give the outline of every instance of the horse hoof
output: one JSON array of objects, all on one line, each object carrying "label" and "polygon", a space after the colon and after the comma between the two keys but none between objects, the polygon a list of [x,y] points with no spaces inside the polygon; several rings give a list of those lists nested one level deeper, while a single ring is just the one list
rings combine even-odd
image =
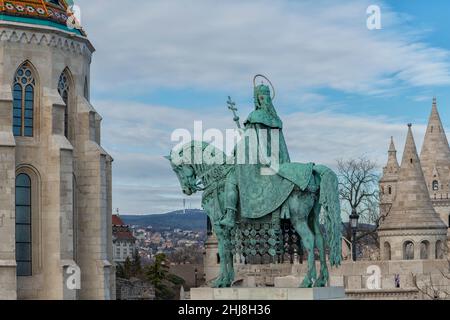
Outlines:
[{"label": "horse hoof", "polygon": [[305,279],[301,285],[300,288],[312,288],[313,286],[313,284],[311,280],[307,279]]}]

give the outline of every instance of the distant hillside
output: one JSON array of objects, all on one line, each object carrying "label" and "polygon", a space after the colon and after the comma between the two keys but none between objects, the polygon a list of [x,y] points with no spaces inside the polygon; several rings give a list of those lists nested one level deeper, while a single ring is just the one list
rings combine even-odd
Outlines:
[{"label": "distant hillside", "polygon": [[[121,219],[128,225],[136,225],[142,227],[152,226],[156,230],[172,230],[176,228],[185,230],[202,231],[206,231],[207,227],[207,221],[206,214],[203,210],[195,209],[188,209],[184,215],[182,211],[169,212],[165,214],[143,215],[121,215]],[[368,231],[374,229],[374,225],[360,224],[358,231]],[[342,227],[344,229],[349,223],[344,223]]]},{"label": "distant hillside", "polygon": [[196,208],[192,210],[186,210],[186,214],[183,214],[183,211],[176,211],[164,214],[148,215],[121,215],[122,220],[128,225],[137,225],[143,227],[152,226],[156,230],[165,230],[179,228],[185,230],[202,231],[206,231],[207,225],[207,220],[205,212]]}]

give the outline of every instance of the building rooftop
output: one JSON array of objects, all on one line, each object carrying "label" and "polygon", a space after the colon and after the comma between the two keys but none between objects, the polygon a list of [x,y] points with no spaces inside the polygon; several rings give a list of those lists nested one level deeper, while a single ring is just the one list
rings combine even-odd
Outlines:
[{"label": "building rooftop", "polygon": [[14,0],[0,0],[0,22],[5,21],[16,22],[33,25],[41,25],[49,27],[53,27],[62,30],[85,36],[85,34],[81,27],[75,27],[73,22],[72,13],[69,6],[73,5],[73,0],[22,0],[18,1]]}]

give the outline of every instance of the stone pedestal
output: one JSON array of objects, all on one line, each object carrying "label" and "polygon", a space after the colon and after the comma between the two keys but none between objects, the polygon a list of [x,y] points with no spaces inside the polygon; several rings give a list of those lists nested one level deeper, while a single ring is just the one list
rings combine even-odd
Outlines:
[{"label": "stone pedestal", "polygon": [[283,288],[265,287],[263,288],[226,288],[222,289],[214,288],[192,288],[190,294],[192,300],[274,300],[340,300],[346,298],[344,287],[314,288]]}]

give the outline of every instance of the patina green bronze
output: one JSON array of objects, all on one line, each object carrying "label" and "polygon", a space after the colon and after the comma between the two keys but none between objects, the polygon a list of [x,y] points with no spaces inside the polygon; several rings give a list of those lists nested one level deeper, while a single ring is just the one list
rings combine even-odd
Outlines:
[{"label": "patina green bronze", "polygon": [[[337,266],[341,265],[341,216],[337,176],[332,170],[322,165],[291,163],[288,151],[282,131],[284,125],[274,109],[270,88],[263,84],[255,86],[255,109],[244,124],[244,135],[246,130],[279,129],[279,135],[270,138],[279,138],[279,170],[273,175],[261,175],[261,168],[270,166],[270,163],[247,164],[238,164],[232,161],[220,150],[205,142],[192,141],[168,157],[179,180],[184,193],[190,195],[203,190],[202,205],[210,219],[219,244],[220,272],[214,283],[214,287],[230,287],[234,280],[233,255],[253,256],[257,255],[272,258],[271,262],[276,261],[275,257],[283,253],[283,239],[281,235],[281,221],[290,220],[301,239],[302,243],[308,254],[308,272],[300,287],[323,287],[327,285],[329,278],[326,255],[326,247],[328,247],[330,266]],[[183,156],[193,154],[197,152],[223,160],[212,164],[193,164],[192,158]],[[317,277],[314,248],[318,249],[320,261],[320,273]],[[234,103],[229,99],[228,104],[234,115],[234,121],[240,126]],[[323,235],[319,216],[323,212],[323,226],[326,231]],[[271,155],[269,147],[267,155]]]}]

